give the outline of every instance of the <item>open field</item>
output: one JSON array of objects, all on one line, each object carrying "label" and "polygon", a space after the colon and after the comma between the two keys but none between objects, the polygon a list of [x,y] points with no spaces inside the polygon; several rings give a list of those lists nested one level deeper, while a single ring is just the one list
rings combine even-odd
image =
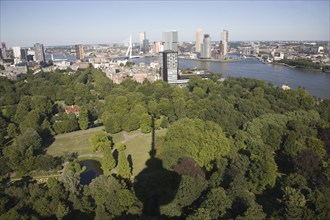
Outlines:
[{"label": "open field", "polygon": [[[47,148],[47,153],[53,156],[62,156],[68,153],[78,153],[79,156],[86,156],[91,157],[95,156],[99,157],[102,156],[102,153],[96,153],[91,151],[91,146],[90,139],[94,133],[104,128],[102,125],[101,127],[93,128],[87,130],[77,131],[69,133],[56,136],[54,142]],[[131,155],[132,159],[133,167],[133,175],[137,175],[145,166],[145,162],[150,158],[149,152],[151,149],[151,141],[152,137],[151,133],[147,134],[140,133],[139,131],[132,132],[126,133],[125,131],[115,134],[111,134],[114,143],[123,142],[126,146],[126,156]],[[155,135],[156,137],[165,136],[167,129],[156,130]]]},{"label": "open field", "polygon": [[[91,144],[90,140],[94,133],[103,129],[104,128],[102,125],[101,127],[91,128],[91,129],[72,132],[55,136],[55,141],[48,147],[47,152],[49,154],[53,156],[61,156],[66,154],[67,153],[78,153],[78,155],[95,154],[95,153],[91,151]],[[114,142],[124,141],[124,137],[121,132],[117,134],[115,134],[111,135],[113,139]]]},{"label": "open field", "polygon": [[103,127],[98,127],[90,129],[72,132],[55,136],[55,139],[53,143],[48,147],[47,152],[49,154],[53,156],[61,156],[66,154],[67,153],[78,153],[78,155],[87,154],[89,154],[94,153],[90,150],[91,148],[90,139],[91,137],[95,132],[103,129]]},{"label": "open field", "polygon": [[[151,144],[152,140],[151,133],[147,134],[141,134],[141,135],[128,140],[129,141],[125,142],[126,148],[126,156],[131,155],[132,159],[133,166],[133,170],[132,175],[136,175],[145,168],[145,163],[150,157],[149,152],[151,149]],[[160,130],[156,130],[155,135],[157,137],[165,136],[167,129],[164,129]]]}]

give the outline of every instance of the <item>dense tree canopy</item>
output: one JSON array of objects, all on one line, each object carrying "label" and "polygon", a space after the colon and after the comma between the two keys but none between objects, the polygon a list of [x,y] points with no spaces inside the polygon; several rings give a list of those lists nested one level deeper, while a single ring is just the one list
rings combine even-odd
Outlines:
[{"label": "dense tree canopy", "polygon": [[[330,181],[329,100],[320,100],[311,96],[302,88],[286,91],[259,80],[240,78],[229,78],[222,82],[213,76],[211,80],[204,80],[199,77],[193,77],[186,87],[171,86],[162,81],[137,83],[130,79],[119,85],[115,84],[100,70],[91,67],[68,74],[57,71],[49,73],[28,74],[20,76],[16,82],[0,77],[0,174],[2,182],[0,189],[0,219],[135,219],[146,217],[149,204],[142,197],[160,195],[160,186],[168,185],[171,198],[165,203],[163,198],[151,198],[151,205],[162,218],[206,219],[328,219],[330,214]],[[100,161],[103,172],[88,185],[81,185],[78,169],[69,169],[59,178],[49,178],[46,183],[38,182],[27,176],[36,172],[57,171],[63,162],[72,161],[70,157],[55,158],[45,153],[52,136],[103,124],[105,130],[93,135],[90,146],[101,155]],[[110,135],[123,131],[147,132],[154,139],[154,130],[164,128],[166,135],[146,143],[146,147],[152,143],[151,157],[146,164],[148,172],[142,172],[135,177],[135,181],[131,178],[132,170],[123,143],[113,143]],[[27,175],[21,180],[9,183],[5,182],[13,174]],[[79,112],[69,113],[66,108],[72,105],[79,106]],[[139,185],[147,186],[140,191]]]},{"label": "dense tree canopy", "polygon": [[[168,132],[165,139],[165,144],[163,154],[168,155],[167,151],[176,150],[182,151],[182,155],[177,155],[178,157],[183,156],[187,156],[193,159],[202,167],[205,167],[208,171],[213,167],[212,163],[215,159],[220,157],[225,156],[229,153],[231,146],[231,141],[225,135],[222,131],[221,127],[215,123],[207,121],[207,122],[197,119],[187,119],[182,119],[174,123],[169,127]],[[166,166],[170,167],[175,164],[169,164]],[[166,156],[162,160],[166,161]]]}]

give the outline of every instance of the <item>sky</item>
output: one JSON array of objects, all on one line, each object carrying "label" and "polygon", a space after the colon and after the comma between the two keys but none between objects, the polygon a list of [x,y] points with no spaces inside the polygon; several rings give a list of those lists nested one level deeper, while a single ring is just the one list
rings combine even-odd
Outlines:
[{"label": "sky", "polygon": [[178,30],[179,41],[195,41],[195,33],[198,28],[202,28],[205,34],[210,34],[212,41],[220,41],[222,29],[227,29],[229,33],[229,41],[291,40],[330,40],[330,0],[314,1],[256,1],[237,1],[223,1],[219,0],[207,1],[198,0],[192,1],[143,1],[131,0],[113,1],[109,0],[97,1],[80,0],[70,1],[59,0],[55,1],[49,0],[22,1],[16,0],[0,0],[0,42],[6,42],[7,47],[17,46],[28,47],[38,42],[42,43],[46,46],[82,44],[117,43],[127,43],[131,33],[133,42],[139,42],[139,32],[145,32],[150,42],[162,40],[162,32],[170,30]]}]

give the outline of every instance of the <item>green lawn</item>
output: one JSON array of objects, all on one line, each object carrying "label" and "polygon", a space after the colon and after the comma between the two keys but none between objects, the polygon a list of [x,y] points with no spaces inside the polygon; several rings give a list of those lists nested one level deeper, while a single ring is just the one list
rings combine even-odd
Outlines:
[{"label": "green lawn", "polygon": [[91,132],[87,133],[84,133],[80,131],[73,132],[56,136],[55,137],[55,141],[48,147],[47,152],[49,154],[53,156],[61,156],[67,153],[78,153],[79,155],[84,154],[89,154],[93,153],[90,149],[90,142],[89,140],[93,134],[94,133],[102,129],[102,127],[96,127],[98,128],[88,129]]},{"label": "green lawn", "polygon": [[[53,156],[61,156],[67,153],[78,153],[78,155],[84,155],[89,156],[96,155],[100,155],[100,153],[95,153],[91,151],[91,146],[90,139],[93,135],[96,132],[103,129],[105,127],[98,127],[82,131],[78,131],[59,135],[55,137],[55,141],[47,148],[47,153]],[[127,133],[128,136],[135,135],[135,136],[130,138],[125,142],[124,142],[125,138],[124,137],[123,132],[111,135],[114,143],[123,142],[126,146],[126,156],[131,155],[133,164],[133,175],[137,175],[145,166],[145,162],[149,159],[149,152],[151,149],[151,133],[147,134],[143,134],[138,131]],[[158,137],[163,136],[167,133],[167,129],[160,129],[162,130],[157,130],[155,136]]]},{"label": "green lawn", "polygon": [[[60,134],[62,135],[55,136],[55,141],[48,147],[47,152],[49,154],[55,156],[59,156],[64,155],[67,153],[78,153],[78,155],[93,154],[94,154],[91,150],[91,146],[90,139],[93,135],[96,132],[103,129],[104,127],[102,126],[100,127],[92,128],[87,130],[77,131],[65,134]],[[123,141],[124,139],[123,135],[120,133],[112,135],[114,142]]]},{"label": "green lawn", "polygon": [[[136,175],[146,167],[145,163],[150,157],[149,152],[151,149],[151,133],[147,134],[143,134],[140,136],[135,137],[125,142],[126,148],[126,152],[127,156],[131,154],[133,166],[133,173],[134,177]],[[167,129],[163,129],[161,130],[156,130],[155,135],[157,137],[163,136],[167,133]]]},{"label": "green lawn", "polygon": [[115,134],[111,134],[112,139],[114,143],[120,142],[124,140],[124,136],[123,136],[122,132]]}]

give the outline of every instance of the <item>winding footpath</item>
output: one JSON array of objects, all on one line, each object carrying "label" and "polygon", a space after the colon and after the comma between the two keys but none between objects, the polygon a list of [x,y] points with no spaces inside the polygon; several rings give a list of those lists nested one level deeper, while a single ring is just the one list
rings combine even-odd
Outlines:
[{"label": "winding footpath", "polygon": [[121,142],[124,143],[133,138],[138,137],[142,135],[142,133],[138,133],[130,135],[128,135],[126,131],[123,131],[122,133],[124,137],[124,140]]}]

